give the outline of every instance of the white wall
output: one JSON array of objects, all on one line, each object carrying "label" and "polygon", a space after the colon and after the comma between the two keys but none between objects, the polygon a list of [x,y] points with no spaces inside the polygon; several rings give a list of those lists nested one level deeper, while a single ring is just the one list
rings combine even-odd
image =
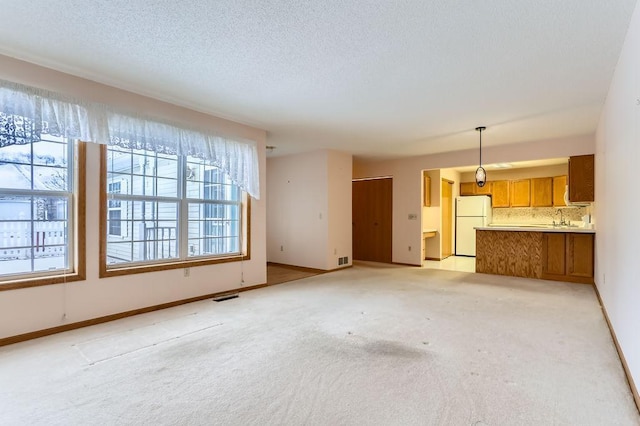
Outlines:
[{"label": "white wall", "polygon": [[[190,268],[190,277],[183,277],[183,269],[145,273],[102,279],[98,278],[99,254],[99,192],[94,189],[99,187],[99,147],[95,144],[88,144],[87,154],[86,241],[86,280],[57,285],[49,285],[24,289],[0,291],[0,338],[12,336],[136,309],[242,287],[266,283],[266,190],[265,131],[183,108],[6,57],[0,55],[0,78],[58,92],[77,98],[106,103],[172,121],[258,141],[260,176],[262,198],[251,202],[251,259],[242,263],[236,262]],[[244,282],[240,279],[244,269]]]},{"label": "white wall", "polygon": [[637,171],[640,164],[640,4],[635,10],[621,55],[619,59],[598,128],[596,140],[596,215],[598,219],[596,239],[596,284],[636,385],[640,385],[640,264],[637,259],[640,246],[640,221],[638,217],[640,206]]},{"label": "white wall", "polygon": [[279,263],[325,270],[338,268],[337,256],[352,258],[351,247],[351,186],[352,162],[351,155],[329,150],[321,150],[312,152],[271,158],[267,159],[267,191],[269,195],[267,206],[268,213],[267,250],[268,261]]},{"label": "white wall", "polygon": [[326,266],[328,200],[327,151],[315,151],[317,152],[271,158],[267,159],[267,191],[270,195],[267,204],[267,259],[271,262],[322,269]]},{"label": "white wall", "polygon": [[338,267],[338,257],[349,257],[348,262],[345,266],[352,265],[352,168],[353,160],[351,154],[335,151],[328,151],[328,196],[329,208],[327,256],[327,269],[333,269]]},{"label": "white wall", "polygon": [[[408,220],[408,214],[420,212],[422,207],[421,183],[423,170],[469,166],[477,163],[478,149],[473,149],[387,161],[376,161],[354,160],[354,178],[367,178],[385,176],[393,176],[393,247],[392,262],[421,265],[421,250],[407,251],[408,246],[421,247],[422,242],[421,221]],[[483,159],[486,164],[555,158],[576,155],[592,154],[596,151],[594,134],[574,137],[544,140],[508,145],[483,148]]]}]

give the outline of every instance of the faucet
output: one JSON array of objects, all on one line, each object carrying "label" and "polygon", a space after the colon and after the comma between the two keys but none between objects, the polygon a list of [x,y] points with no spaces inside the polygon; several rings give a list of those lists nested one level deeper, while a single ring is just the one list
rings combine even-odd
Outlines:
[{"label": "faucet", "polygon": [[[561,226],[568,225],[563,217],[563,213],[562,209],[558,209],[556,213],[556,214],[560,214],[560,221],[558,225]],[[555,222],[554,220],[554,224],[555,226]]]}]

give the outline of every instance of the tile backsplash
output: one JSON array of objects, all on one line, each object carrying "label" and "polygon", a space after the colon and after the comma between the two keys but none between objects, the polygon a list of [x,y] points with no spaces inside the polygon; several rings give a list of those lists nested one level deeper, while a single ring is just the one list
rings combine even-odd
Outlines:
[{"label": "tile backsplash", "polygon": [[[523,208],[492,208],[493,217],[492,222],[500,224],[551,224],[553,221],[560,222],[560,215],[557,208],[549,207],[525,207]],[[566,221],[577,222],[577,224],[582,224],[582,216],[586,215],[590,213],[590,207],[565,207],[561,209],[563,217]]]}]

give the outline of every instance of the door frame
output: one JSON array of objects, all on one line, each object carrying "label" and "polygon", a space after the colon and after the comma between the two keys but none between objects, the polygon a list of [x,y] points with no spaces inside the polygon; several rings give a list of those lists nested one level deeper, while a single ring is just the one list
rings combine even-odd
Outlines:
[{"label": "door frame", "polygon": [[[454,223],[455,219],[454,200],[454,189],[455,181],[445,178],[441,178],[441,190],[440,197],[441,219],[441,236],[440,257],[440,261],[455,254],[455,236]],[[450,209],[451,214],[449,220],[449,232],[450,240],[451,252],[448,256],[444,256],[443,250],[444,232],[444,221],[443,208],[444,204],[443,201],[443,197],[442,184],[446,183],[449,184],[451,188]]]}]

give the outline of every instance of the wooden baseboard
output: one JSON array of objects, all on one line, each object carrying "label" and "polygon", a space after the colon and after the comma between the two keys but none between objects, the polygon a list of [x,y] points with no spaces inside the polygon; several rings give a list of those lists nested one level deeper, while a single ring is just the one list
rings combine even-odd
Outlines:
[{"label": "wooden baseboard", "polygon": [[439,261],[442,259],[435,257],[425,257],[425,259],[424,260]]},{"label": "wooden baseboard", "polygon": [[419,264],[414,264],[398,262],[392,262],[393,265],[407,266],[414,267],[420,267],[423,265]]},{"label": "wooden baseboard", "polygon": [[352,265],[344,265],[339,267],[325,271],[323,272],[333,272],[345,269],[351,268],[354,266]]},{"label": "wooden baseboard", "polygon": [[597,287],[594,283],[593,287],[595,291],[601,308],[605,319],[610,331],[612,338],[620,359],[631,391],[637,408],[640,414],[640,395],[637,388],[627,363],[623,352],[616,336],[616,334],[613,328],[599,292]]},{"label": "wooden baseboard", "polygon": [[[331,270],[327,270],[312,268],[298,266],[292,265],[273,262],[267,262],[267,266],[274,266],[281,267],[294,270],[319,274],[326,273],[335,270],[335,269]],[[337,268],[340,269],[342,268]]]},{"label": "wooden baseboard", "polygon": [[267,287],[266,283],[226,291],[199,296],[133,310],[82,321],[63,325],[9,337],[0,338],[0,347],[63,332],[85,327],[99,324],[141,314],[177,306],[211,298],[215,298],[246,291]]}]

